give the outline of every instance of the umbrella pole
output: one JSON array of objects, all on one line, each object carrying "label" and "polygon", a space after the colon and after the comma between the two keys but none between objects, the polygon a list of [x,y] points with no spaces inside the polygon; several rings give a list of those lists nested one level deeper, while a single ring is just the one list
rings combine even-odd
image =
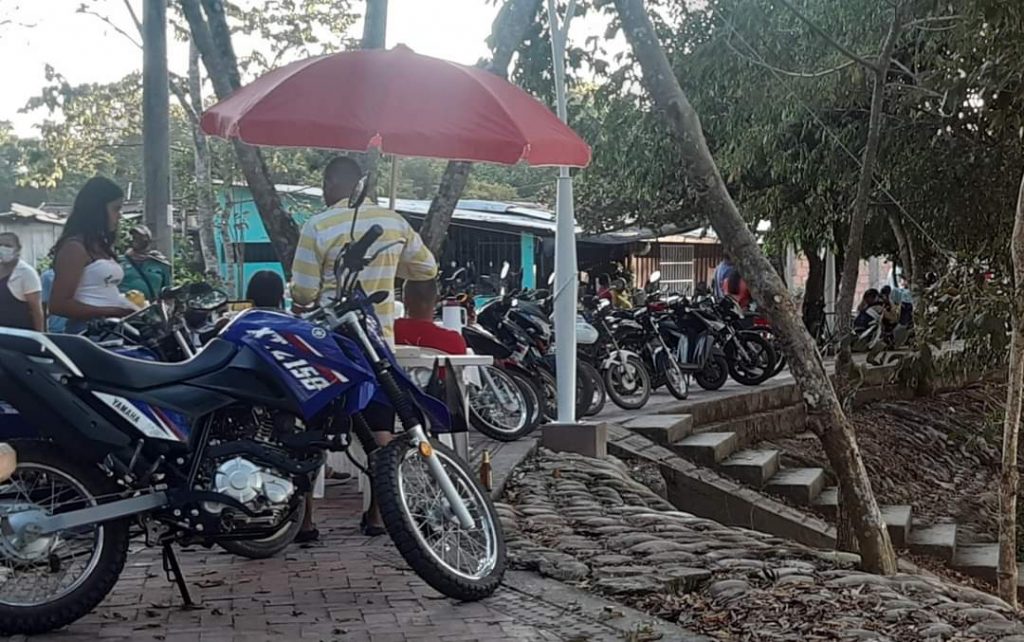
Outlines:
[{"label": "umbrella pole", "polygon": [[398,177],[398,166],[401,158],[397,155],[393,154],[391,160],[390,182],[389,191],[389,209],[395,210],[396,204],[397,181]]},{"label": "umbrella pole", "polygon": [[[575,424],[576,397],[576,342],[575,327],[578,277],[577,270],[574,211],[572,182],[568,167],[559,167],[556,196],[555,302],[554,306],[556,343],[557,413],[558,424]],[[565,79],[565,53],[567,32],[575,10],[575,0],[570,0],[564,20],[560,24],[553,0],[547,0],[547,5],[552,47],[553,71],[556,93],[557,113],[562,122],[567,122]]]}]

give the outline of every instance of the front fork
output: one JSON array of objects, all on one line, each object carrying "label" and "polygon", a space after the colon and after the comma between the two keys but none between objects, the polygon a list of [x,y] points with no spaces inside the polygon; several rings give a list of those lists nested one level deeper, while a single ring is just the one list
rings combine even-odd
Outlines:
[{"label": "front fork", "polygon": [[391,399],[399,419],[420,454],[426,461],[431,474],[440,487],[452,510],[464,529],[472,529],[475,523],[464,502],[444,468],[405,392],[399,386],[391,370],[391,364],[387,359],[381,358],[362,326],[356,312],[348,312],[339,319],[347,331],[359,341],[370,360],[385,391]]}]

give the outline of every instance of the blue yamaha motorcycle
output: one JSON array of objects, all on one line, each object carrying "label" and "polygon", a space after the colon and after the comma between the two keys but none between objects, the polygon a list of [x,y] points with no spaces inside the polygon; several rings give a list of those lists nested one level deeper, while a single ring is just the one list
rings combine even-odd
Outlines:
[{"label": "blue yamaha motorcycle", "polygon": [[[303,319],[263,310],[244,311],[190,360],[179,363],[159,363],[118,356],[81,337],[0,329],[0,396],[38,428],[41,438],[9,441],[18,458],[12,475],[0,483],[0,635],[39,634],[69,624],[92,610],[114,586],[126,562],[129,538],[136,533],[163,550],[164,566],[188,604],[191,599],[172,544],[211,546],[220,542],[266,539],[294,516],[327,450],[344,451],[355,437],[368,454],[370,479],[388,532],[407,563],[433,588],[458,600],[478,600],[491,594],[501,582],[507,561],[503,533],[492,502],[464,461],[429,435],[451,429],[447,407],[420,391],[397,364],[371,307],[391,293],[364,293],[358,283],[358,273],[378,255],[394,247],[388,243],[366,258],[383,231],[373,225],[359,240],[345,245],[334,266],[339,288],[334,302]],[[386,447],[377,448],[368,422],[392,412],[398,419],[397,434]],[[371,429],[393,430],[392,423]]]}]

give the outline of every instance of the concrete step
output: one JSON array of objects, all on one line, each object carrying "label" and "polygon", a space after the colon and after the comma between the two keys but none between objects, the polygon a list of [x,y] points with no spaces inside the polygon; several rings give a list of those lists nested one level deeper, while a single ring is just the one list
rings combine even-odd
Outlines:
[{"label": "concrete step", "polygon": [[699,464],[713,466],[733,453],[736,448],[736,434],[729,432],[708,432],[690,436],[673,444],[671,448],[681,455]]},{"label": "concrete step", "polygon": [[909,549],[914,553],[940,558],[948,563],[953,561],[957,548],[957,525],[952,523],[915,527],[911,530],[909,541]]},{"label": "concrete step", "polygon": [[819,496],[825,485],[825,471],[820,468],[790,468],[781,470],[768,481],[766,489],[799,504],[808,505]]},{"label": "concrete step", "polygon": [[887,505],[880,507],[883,519],[887,527],[893,546],[898,549],[906,548],[908,539],[911,533],[912,517],[912,507],[909,505]]},{"label": "concrete step", "polygon": [[838,508],[839,500],[839,490],[837,486],[832,486],[824,489],[812,503],[817,509],[829,516],[834,517]]},{"label": "concrete step", "polygon": [[799,404],[802,400],[799,390],[791,380],[783,382],[777,379],[773,379],[760,386],[740,390],[730,389],[711,392],[702,392],[699,397],[668,406],[663,412],[667,414],[691,414],[697,427]]},{"label": "concrete step", "polygon": [[761,442],[802,432],[806,429],[806,407],[800,403],[781,408],[777,408],[705,424],[695,424],[695,432],[735,432],[737,435],[739,447],[748,447]]},{"label": "concrete step", "polygon": [[645,415],[626,421],[623,426],[646,437],[660,445],[668,445],[679,441],[690,435],[693,431],[693,415],[685,414],[676,415],[658,414],[656,415]]},{"label": "concrete step", "polygon": [[[992,543],[988,544],[972,544],[957,546],[952,564],[955,569],[969,575],[981,578],[991,582],[997,582],[996,573],[998,562],[998,544]],[[1019,574],[1018,587],[1024,586],[1024,574],[1019,573],[1022,565],[1018,564]]]},{"label": "concrete step", "polygon": [[755,450],[751,449],[736,452],[720,463],[722,472],[735,479],[755,488],[760,488],[773,476],[779,471],[780,452],[776,450]]}]

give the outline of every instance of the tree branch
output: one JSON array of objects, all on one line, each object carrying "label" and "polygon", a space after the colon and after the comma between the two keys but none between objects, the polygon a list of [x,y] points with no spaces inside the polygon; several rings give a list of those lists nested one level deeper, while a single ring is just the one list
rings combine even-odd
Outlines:
[{"label": "tree branch", "polygon": [[728,38],[725,41],[726,46],[734,53],[741,58],[751,63],[782,75],[800,78],[818,78],[830,75],[839,72],[858,63],[852,60],[833,68],[815,72],[795,72],[776,67],[766,62],[758,60],[741,52],[735,48]]},{"label": "tree branch", "polygon": [[[106,24],[128,40],[136,47],[142,50],[142,43],[136,40],[133,36],[116,24],[108,17],[92,10],[88,8],[83,4],[78,9],[78,13],[86,15],[90,15],[97,18]],[[141,25],[138,25],[140,35],[141,33]]]},{"label": "tree branch", "polygon": [[123,0],[125,6],[136,27],[137,31],[141,34],[143,31],[143,27],[142,22],[136,13],[129,0]]},{"label": "tree branch", "polygon": [[870,70],[876,70],[876,65],[869,60],[857,54],[839,42],[800,11],[788,0],[778,0],[778,2],[788,9],[792,13],[802,22],[809,27],[811,31],[823,39],[835,49],[851,60]]}]

